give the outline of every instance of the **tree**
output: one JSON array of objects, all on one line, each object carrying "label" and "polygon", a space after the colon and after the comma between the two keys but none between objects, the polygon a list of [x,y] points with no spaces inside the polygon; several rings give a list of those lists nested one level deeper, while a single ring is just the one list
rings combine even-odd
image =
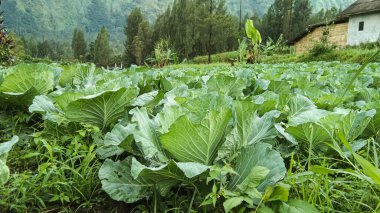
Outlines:
[{"label": "tree", "polygon": [[291,37],[295,37],[296,36],[307,28],[312,12],[312,8],[311,4],[309,0],[295,0],[292,18],[292,32]]},{"label": "tree", "polygon": [[39,57],[37,56],[38,54],[37,41],[32,37],[27,38],[23,37],[22,38],[24,47],[27,55],[28,55],[32,57]]},{"label": "tree", "polygon": [[89,47],[89,51],[86,57],[86,60],[90,62],[93,62],[95,58],[95,43],[93,40],[91,43],[90,41]]},{"label": "tree", "polygon": [[106,28],[107,27],[102,27],[102,28],[98,35],[95,41],[94,50],[94,63],[101,66],[105,66],[109,64],[111,57],[112,51],[109,44],[109,34]]},{"label": "tree", "polygon": [[284,25],[284,19],[286,11],[287,6],[286,8],[285,0],[275,0],[275,1],[269,8],[263,19],[263,25],[262,23],[263,28],[262,31],[264,39],[265,38],[270,37],[273,39],[277,39],[282,33],[283,35]]},{"label": "tree", "polygon": [[145,19],[144,21],[143,21],[139,24],[138,31],[137,35],[134,38],[131,45],[132,55],[133,55],[135,60],[134,62],[138,65],[142,65],[150,53],[153,47],[152,48],[152,43],[151,39],[152,37],[151,30],[149,24]]},{"label": "tree", "polygon": [[[5,65],[7,65],[11,63],[13,59],[13,57],[11,52],[12,46],[13,48],[12,39],[6,34],[4,25],[3,24],[4,21],[2,16],[3,12],[1,10],[0,13],[0,64]],[[1,5],[2,1],[0,0],[0,7]]]},{"label": "tree", "polygon": [[161,39],[169,40],[169,42],[177,54],[181,59],[190,58],[199,55],[206,55],[233,50],[237,47],[238,33],[236,27],[239,23],[238,18],[231,15],[228,12],[225,5],[225,0],[175,0],[171,9],[170,7],[165,13],[158,17],[154,27],[154,42],[157,42]]},{"label": "tree", "polygon": [[11,31],[8,35],[8,36],[12,41],[13,46],[14,46],[11,50],[11,54],[14,55],[17,60],[20,59],[24,59],[26,54],[24,45],[23,44],[23,40],[17,36],[15,32]]},{"label": "tree", "polygon": [[[129,65],[133,63],[136,63],[136,59],[134,54],[133,53],[133,48],[132,44],[134,39],[137,35],[139,31],[140,25],[140,23],[144,21],[144,18],[139,8],[136,8],[127,16],[126,21],[126,26],[124,30],[124,34],[126,35],[125,49],[125,53],[124,55],[126,64]],[[136,43],[135,41],[135,47],[136,45],[137,41]]]},{"label": "tree", "polygon": [[283,28],[282,33],[286,39],[290,39],[292,35],[292,26],[293,4],[293,0],[284,0],[282,3],[284,8],[283,15],[283,22],[282,26]]},{"label": "tree", "polygon": [[76,28],[74,31],[72,41],[71,47],[72,45],[73,54],[74,58],[79,60],[82,61],[83,61],[85,57],[87,52],[86,47],[87,49],[87,45],[85,40],[84,33],[82,29]]},{"label": "tree", "polygon": [[39,58],[48,58],[51,52],[52,52],[52,48],[48,40],[43,40],[45,41],[38,42],[37,45],[37,55],[35,55]]}]

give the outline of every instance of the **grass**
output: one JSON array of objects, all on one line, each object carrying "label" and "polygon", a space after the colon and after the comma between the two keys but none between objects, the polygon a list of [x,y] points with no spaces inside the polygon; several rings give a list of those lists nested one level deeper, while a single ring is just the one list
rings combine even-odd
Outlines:
[{"label": "grass", "polygon": [[[306,53],[301,55],[292,54],[280,55],[276,54],[271,56],[262,56],[262,63],[274,64],[277,63],[301,62],[322,61],[339,61],[349,63],[357,63],[361,64],[365,62],[369,58],[377,52],[378,48],[375,47],[370,49],[365,48],[347,47],[348,48],[337,50],[333,50],[330,52],[316,56],[314,56],[310,53]],[[227,52],[218,54],[213,54],[211,58],[213,63],[230,63],[230,59],[235,59],[238,57],[238,53],[235,51],[231,52]],[[204,64],[208,63],[208,56],[199,56],[194,58],[191,62],[197,64]],[[374,60],[374,62],[380,62],[380,56],[377,56]]]}]

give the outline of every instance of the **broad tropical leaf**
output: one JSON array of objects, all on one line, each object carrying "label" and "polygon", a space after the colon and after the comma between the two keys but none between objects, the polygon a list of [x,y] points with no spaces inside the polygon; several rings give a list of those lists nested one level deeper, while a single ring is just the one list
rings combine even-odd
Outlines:
[{"label": "broad tropical leaf", "polygon": [[4,99],[8,100],[4,103],[11,103],[23,106],[27,106],[30,105],[34,97],[38,95],[45,95],[54,88],[54,72],[53,68],[48,65],[44,64],[20,64],[20,65],[13,67],[11,73],[4,78],[0,86],[0,100]]},{"label": "broad tropical leaf", "polygon": [[126,160],[120,161],[115,162],[109,159],[104,162],[99,171],[99,177],[101,181],[102,185],[102,189],[113,199],[117,201],[123,201],[129,203],[133,203],[144,198],[149,196],[151,193],[148,188],[153,186],[142,179],[136,179],[132,177],[131,172],[132,158],[128,157]]},{"label": "broad tropical leaf", "polygon": [[296,126],[291,126],[287,128],[286,129],[286,133],[288,133],[294,137],[297,141],[298,143],[314,149],[320,148],[320,145],[322,145],[326,142],[332,141],[331,140],[331,135],[321,125],[313,123],[306,123]]},{"label": "broad tropical leaf", "polygon": [[4,143],[0,143],[0,186],[4,185],[8,180],[9,178],[10,173],[9,169],[6,164],[8,153],[12,148],[14,144],[16,144],[19,140],[20,139],[16,136],[15,136],[9,141]]},{"label": "broad tropical leaf", "polygon": [[222,144],[224,135],[228,124],[231,118],[231,112],[229,108],[223,107],[219,113],[213,110],[212,109],[200,123],[194,123],[189,120],[188,116],[183,116],[176,120],[171,127],[168,133],[161,136],[161,141],[165,149],[169,151],[174,158],[181,162],[197,162],[206,165],[211,165],[215,159],[219,148]]},{"label": "broad tropical leaf", "polygon": [[149,118],[146,108],[136,108],[130,111],[133,116],[131,121],[136,123],[137,127],[133,134],[137,145],[145,158],[159,162],[165,162],[168,160],[164,151],[161,146],[160,139],[159,141],[158,123],[154,120]]},{"label": "broad tropical leaf", "polygon": [[103,159],[108,158],[115,155],[119,155],[125,152],[126,151],[130,152],[134,152],[132,144],[131,145],[133,138],[133,134],[136,130],[136,125],[134,124],[130,124],[126,126],[121,125],[120,123],[115,125],[111,132],[107,133],[105,136],[103,143],[96,151],[99,156]]},{"label": "broad tropical leaf", "polygon": [[208,91],[211,92],[217,92],[222,94],[225,95],[233,97],[238,97],[243,96],[243,91],[246,87],[246,82],[242,79],[240,78],[223,75],[214,75],[209,79],[207,83]]},{"label": "broad tropical leaf", "polygon": [[199,163],[195,163],[191,162],[187,163],[177,163],[171,160],[168,163],[158,167],[147,167],[143,165],[134,158],[132,161],[131,175],[136,179],[143,179],[148,182],[158,187],[160,191],[163,195],[167,193],[172,187],[178,185],[182,183],[191,183],[192,181],[191,179],[198,176],[207,171],[209,167]]},{"label": "broad tropical leaf", "polygon": [[274,125],[274,120],[279,117],[280,113],[279,111],[271,111],[266,113],[261,117],[257,114],[256,110],[257,108],[254,103],[245,101],[235,101],[234,105],[236,116],[236,126],[227,137],[227,141],[222,148],[228,150],[232,153],[236,153],[242,148],[248,145],[260,142],[264,142],[273,143],[275,137],[279,134]]},{"label": "broad tropical leaf", "polygon": [[257,43],[261,43],[262,41],[261,35],[259,31],[254,27],[253,20],[250,20],[248,19],[245,26],[246,32],[248,38],[252,39],[252,42],[256,44]]},{"label": "broad tropical leaf", "polygon": [[61,111],[55,107],[53,101],[48,97],[44,95],[40,95],[42,96],[36,96],[33,101],[33,103],[29,108],[29,112],[34,113],[39,113],[43,115],[44,120],[49,120],[56,123],[60,124],[64,119],[64,118]]},{"label": "broad tropical leaf", "polygon": [[68,104],[68,105],[65,111],[67,116],[69,120],[94,125],[100,128],[104,129],[108,127],[119,119],[125,115],[127,106],[135,99],[138,93],[138,89],[134,88],[122,88],[118,90],[107,91],[97,94],[80,98]]},{"label": "broad tropical leaf", "polygon": [[285,203],[284,203],[280,206],[279,213],[319,213],[319,211],[313,206],[307,202],[306,201],[298,200],[291,200]]},{"label": "broad tropical leaf", "polygon": [[267,186],[273,185],[285,177],[286,170],[284,162],[281,156],[277,151],[273,150],[271,144],[261,143],[255,143],[257,144],[250,145],[244,149],[236,160],[236,165],[234,169],[238,174],[234,177],[229,184],[228,189],[236,190],[239,185],[245,182],[246,179],[250,177],[252,170],[256,167],[264,167],[268,169],[269,173],[265,177],[260,183],[257,188],[261,193]]}]

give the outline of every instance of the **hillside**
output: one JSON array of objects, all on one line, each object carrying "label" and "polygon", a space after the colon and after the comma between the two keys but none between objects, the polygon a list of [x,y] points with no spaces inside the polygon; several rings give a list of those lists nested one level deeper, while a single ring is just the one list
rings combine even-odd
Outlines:
[{"label": "hillside", "polygon": [[[125,17],[134,7],[140,7],[145,15],[151,22],[171,4],[174,0],[83,0],[79,1],[75,0],[69,0],[65,1],[57,0],[8,0],[3,2],[3,7],[6,25],[10,29],[15,31],[19,34],[26,35],[32,35],[38,38],[53,38],[65,40],[71,38],[73,29],[77,26],[83,27],[92,39],[96,34],[101,26],[106,26],[111,31],[111,40],[123,40],[123,27],[125,24]],[[251,14],[255,13],[261,16],[275,0],[257,0],[253,1],[247,0],[243,0],[243,14]],[[345,7],[355,0],[312,0],[315,12],[322,8],[341,7]],[[239,0],[227,0],[227,6],[232,13],[238,15],[239,11]]]}]

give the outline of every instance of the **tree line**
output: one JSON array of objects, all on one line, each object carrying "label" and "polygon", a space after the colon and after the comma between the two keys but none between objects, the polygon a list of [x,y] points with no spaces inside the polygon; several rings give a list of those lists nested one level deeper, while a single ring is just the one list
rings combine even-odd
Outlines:
[{"label": "tree line", "polygon": [[[297,34],[306,29],[307,25],[333,19],[340,11],[335,8],[326,11],[322,10],[316,14],[312,14],[312,8],[309,0],[275,0],[263,17],[255,16],[238,17],[229,13],[227,9],[225,0],[175,0],[172,6],[167,8],[165,12],[157,17],[155,23],[151,24],[139,8],[135,8],[126,18],[124,51],[117,51],[115,55],[110,45],[110,36],[106,26],[102,27],[95,40],[87,42],[84,30],[79,28],[74,30],[71,45],[63,42],[49,41],[37,41],[25,38],[21,39],[26,53],[34,57],[50,58],[54,60],[65,57],[69,54],[80,62],[92,62],[102,66],[116,63],[144,65],[148,57],[154,57],[155,44],[162,40],[166,41],[174,51],[179,60],[190,59],[195,56],[204,55],[236,50],[239,44],[238,40],[244,36],[243,23],[249,18],[254,20],[255,27],[261,32],[264,42],[268,38],[277,39],[282,35],[287,40],[294,38]],[[64,47],[71,46],[70,50]]]}]

